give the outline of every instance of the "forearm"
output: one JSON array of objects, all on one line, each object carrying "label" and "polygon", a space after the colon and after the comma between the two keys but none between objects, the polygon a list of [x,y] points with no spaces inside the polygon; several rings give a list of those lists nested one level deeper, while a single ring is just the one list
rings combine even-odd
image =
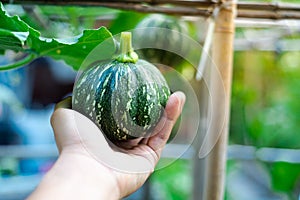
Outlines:
[{"label": "forearm", "polygon": [[53,199],[72,199],[76,200],[83,199],[118,199],[119,193],[116,181],[112,175],[107,172],[108,169],[100,165],[96,161],[86,157],[83,155],[70,156],[68,155],[62,155],[51,169],[44,177],[42,181],[33,193],[28,198],[28,200],[35,200],[44,199],[42,200]]}]

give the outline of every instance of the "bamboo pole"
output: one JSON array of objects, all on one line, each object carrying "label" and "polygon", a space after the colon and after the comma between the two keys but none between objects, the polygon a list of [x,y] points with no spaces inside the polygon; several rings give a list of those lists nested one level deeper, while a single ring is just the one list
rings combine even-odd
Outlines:
[{"label": "bamboo pole", "polygon": [[269,19],[273,20],[290,19],[300,19],[300,12],[291,12],[269,11],[253,11],[239,10],[237,14],[237,17],[242,18],[259,19]]},{"label": "bamboo pole", "polygon": [[[172,5],[176,6],[197,7],[213,7],[221,5],[223,1],[213,0],[173,0],[112,0],[108,1],[102,0],[89,0],[85,1],[75,0],[70,0],[60,1],[56,0],[52,1],[46,0],[4,0],[1,2],[6,3],[29,4],[41,4],[64,5],[100,5],[104,3],[108,3],[117,4],[115,3],[124,4],[137,4],[160,5]],[[261,2],[238,2],[236,7],[240,10],[253,10],[258,11],[256,10],[267,11],[294,11],[299,12],[300,8],[299,4],[291,3],[281,3],[273,2],[269,3]]]},{"label": "bamboo pole", "polygon": [[[211,102],[212,102],[210,112],[219,112],[211,114],[212,119],[210,126],[215,127],[222,127],[221,129],[211,128],[207,134],[209,134],[211,145],[215,140],[216,143],[207,157],[206,157],[204,193],[204,200],[220,200],[224,199],[225,173],[227,157],[228,133],[231,89],[232,69],[233,51],[234,29],[234,21],[236,9],[236,5],[230,0],[226,0],[221,8],[215,20],[214,40],[212,46],[212,61],[217,69],[218,70],[211,70],[211,79],[209,87],[209,91],[212,97]],[[216,80],[221,77],[223,85],[217,84],[221,80]],[[221,131],[217,133],[216,131]]]},{"label": "bamboo pole", "polygon": [[300,7],[299,4],[283,3],[277,3],[279,2],[272,3],[268,3],[260,2],[262,3],[254,2],[239,2],[237,5],[237,9],[252,10],[272,11],[300,11]]},{"label": "bamboo pole", "polygon": [[[141,1],[133,0],[114,1],[94,0],[81,1],[79,0],[52,1],[46,0],[3,0],[2,3],[6,3],[28,5],[42,5],[77,6],[99,6],[122,10],[129,10],[146,13],[162,13],[171,15],[188,16],[198,16],[207,17],[211,15],[213,8],[222,5],[222,1],[188,0],[145,0]],[[298,4],[276,3],[263,3],[257,2],[253,3],[245,2],[241,2],[237,4],[238,11],[236,17],[244,18],[267,19],[273,19],[277,20],[284,19],[300,19],[300,7]]]}]

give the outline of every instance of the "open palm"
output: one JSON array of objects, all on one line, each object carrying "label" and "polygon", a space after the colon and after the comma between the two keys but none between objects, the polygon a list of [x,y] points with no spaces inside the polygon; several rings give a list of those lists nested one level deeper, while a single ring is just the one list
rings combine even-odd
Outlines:
[{"label": "open palm", "polygon": [[118,199],[130,194],[139,188],[143,184],[154,169],[160,157],[163,148],[170,135],[172,129],[177,119],[181,112],[185,99],[185,95],[180,92],[176,92],[170,96],[165,109],[164,114],[151,137],[138,139],[123,143],[117,146],[109,142],[104,136],[96,125],[90,120],[76,111],[69,109],[71,105],[71,99],[66,99],[58,104],[55,111],[52,116],[51,122],[55,135],[57,146],[61,155],[66,155],[70,158],[74,158],[75,162],[82,159],[91,166],[93,166],[93,173],[104,173],[106,181],[114,183],[118,191]]}]

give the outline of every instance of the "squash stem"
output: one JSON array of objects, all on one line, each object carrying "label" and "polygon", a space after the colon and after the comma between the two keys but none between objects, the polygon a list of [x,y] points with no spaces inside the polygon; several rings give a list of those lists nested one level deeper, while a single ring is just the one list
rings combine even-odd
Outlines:
[{"label": "squash stem", "polygon": [[132,47],[132,45],[131,32],[122,32],[121,35],[120,40],[120,44],[121,54],[115,59],[118,60],[120,62],[127,62],[136,63],[138,59],[138,56],[134,51]]}]

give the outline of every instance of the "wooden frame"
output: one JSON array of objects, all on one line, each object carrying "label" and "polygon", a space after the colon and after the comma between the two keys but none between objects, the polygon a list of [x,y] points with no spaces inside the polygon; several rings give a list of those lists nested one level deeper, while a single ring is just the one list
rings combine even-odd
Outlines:
[{"label": "wooden frame", "polygon": [[[138,11],[138,12],[155,13],[162,13],[176,15],[199,16],[207,17],[211,15],[214,8],[220,6],[224,4],[225,0],[206,0],[208,1],[202,0],[144,0],[140,1],[134,0],[113,1],[93,0],[82,1],[76,0],[70,0],[60,1],[56,0],[52,1],[46,0],[3,0],[2,3],[25,4],[32,4],[36,5],[43,4],[54,5],[69,6],[73,5],[90,6],[100,6],[118,9]],[[300,7],[298,4],[276,3],[245,2],[236,2],[237,9],[236,16],[242,18],[250,18],[273,19],[279,20],[280,19],[300,19]]]}]

